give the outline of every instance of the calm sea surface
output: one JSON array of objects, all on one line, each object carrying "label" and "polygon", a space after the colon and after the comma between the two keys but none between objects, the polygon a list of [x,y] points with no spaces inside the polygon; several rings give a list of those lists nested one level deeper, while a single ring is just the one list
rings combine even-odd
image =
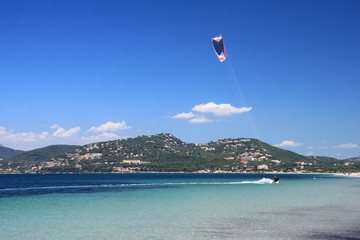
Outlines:
[{"label": "calm sea surface", "polygon": [[56,174],[52,175],[0,175],[0,239],[35,239],[39,240],[48,239],[56,240],[83,239],[90,240],[111,239],[187,239],[204,240],[215,239],[360,239],[360,178],[341,177],[330,175],[280,174],[280,184],[271,184],[274,175],[266,174]]}]

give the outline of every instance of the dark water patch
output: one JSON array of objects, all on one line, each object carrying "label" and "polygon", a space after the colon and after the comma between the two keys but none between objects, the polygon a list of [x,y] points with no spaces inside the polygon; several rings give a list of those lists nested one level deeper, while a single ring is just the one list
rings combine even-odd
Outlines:
[{"label": "dark water patch", "polygon": [[40,187],[26,188],[0,189],[0,197],[22,196],[26,196],[44,194],[74,194],[89,193],[112,192],[123,192],[136,191],[156,189],[165,188],[176,188],[179,186],[165,186],[153,185],[131,184],[122,184],[120,185],[96,185],[90,186],[92,185],[80,186],[82,185],[74,186],[60,186]]},{"label": "dark water patch", "polygon": [[[238,218],[233,218],[230,220],[227,218],[213,220],[217,222],[215,223],[210,223],[211,228],[204,227],[202,228],[197,228],[196,232],[200,234],[200,236],[206,236],[206,239],[240,239],[241,234],[243,234],[246,229],[250,229],[257,222],[253,219],[249,218],[240,217]],[[249,233],[247,233],[247,239],[251,239],[249,235]],[[226,222],[226,224],[223,223]]]},{"label": "dark water patch", "polygon": [[[360,229],[358,226],[358,214],[354,214],[354,209],[347,208],[346,206],[341,206],[336,204],[313,207],[306,207],[302,208],[298,207],[282,211],[258,212],[247,218],[241,217],[218,219],[215,224],[210,223],[213,227],[207,230],[203,229],[199,231],[204,235],[209,236],[209,239],[245,239],[250,240],[255,239],[286,239],[303,240],[307,239],[352,240],[360,240]],[[265,236],[261,238],[258,236]]]},{"label": "dark water patch", "polygon": [[269,239],[300,239],[298,232],[290,231],[290,232],[286,229],[279,227],[276,219],[264,219],[254,218],[239,217],[235,218],[226,218],[221,221],[216,225],[211,224],[213,228],[205,230],[200,230],[199,232],[202,236],[206,236],[206,239],[244,239],[248,240]]},{"label": "dark water patch", "polygon": [[[206,174],[192,173],[132,173],[128,174],[0,174],[0,188],[20,187],[41,186],[46,186],[63,185],[70,182],[77,183],[104,182],[115,182],[124,181],[135,182],[139,180],[152,181],[150,180],[179,179],[238,179],[257,180],[263,178],[273,178],[275,174],[218,174],[204,173]],[[280,178],[280,180],[294,180],[305,179],[311,180],[314,178],[342,178],[340,177],[329,174],[322,174],[320,177],[316,174],[277,174]]]},{"label": "dark water patch", "polygon": [[359,225],[357,229],[342,231],[338,231],[335,233],[323,233],[319,232],[310,234],[311,235],[307,238],[305,239],[313,239],[336,240],[360,240],[360,227]]},{"label": "dark water patch", "polygon": [[331,211],[333,215],[343,214],[344,215],[348,214],[354,211],[352,210],[354,209],[338,204],[326,204],[328,205],[324,205],[309,207],[294,207],[290,208],[280,211],[263,211],[257,212],[258,214],[263,215],[270,215],[274,217],[278,217],[282,216],[287,217],[287,216],[298,217],[303,217],[305,216],[310,217],[313,215],[317,217],[318,217],[322,214],[327,213]]},{"label": "dark water patch", "polygon": [[[49,193],[87,193],[102,192],[125,191],[132,191],[146,189],[182,187],[174,185],[164,185],[160,186],[161,182],[174,183],[182,179],[186,180],[183,184],[190,183],[196,184],[202,182],[206,179],[215,183],[221,183],[226,179],[234,182],[243,181],[252,181],[264,178],[272,179],[274,174],[204,174],[182,173],[134,173],[130,174],[43,174],[13,174],[15,175],[0,174],[0,197],[19,195],[46,194]],[[281,174],[280,178],[291,180],[295,180],[301,178],[311,178],[310,175]]]}]

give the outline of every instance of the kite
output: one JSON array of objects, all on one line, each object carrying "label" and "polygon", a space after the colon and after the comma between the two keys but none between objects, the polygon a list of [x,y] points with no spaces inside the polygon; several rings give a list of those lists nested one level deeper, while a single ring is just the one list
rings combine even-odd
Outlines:
[{"label": "kite", "polygon": [[225,61],[226,57],[226,53],[224,43],[223,38],[221,35],[213,38],[212,37],[212,42],[214,49],[214,50],[218,57],[221,62]]}]

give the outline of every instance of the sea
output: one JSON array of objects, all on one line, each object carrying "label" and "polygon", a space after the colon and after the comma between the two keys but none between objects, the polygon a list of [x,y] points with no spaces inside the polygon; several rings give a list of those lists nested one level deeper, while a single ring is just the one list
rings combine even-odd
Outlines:
[{"label": "sea", "polygon": [[279,174],[280,179],[279,184],[272,184],[274,174],[224,174],[156,173],[132,173],[128,174],[0,174],[0,239],[9,240],[76,240],[120,240],[183,240],[240,239],[245,240],[259,239],[263,240],[284,239],[360,239],[360,178],[337,176],[329,174]]}]

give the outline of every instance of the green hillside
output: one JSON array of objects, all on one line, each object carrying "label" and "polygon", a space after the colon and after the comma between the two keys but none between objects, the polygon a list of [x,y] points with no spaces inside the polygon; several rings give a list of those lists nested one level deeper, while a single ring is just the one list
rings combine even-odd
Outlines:
[{"label": "green hillside", "polygon": [[134,138],[122,139],[111,141],[93,143],[82,146],[56,145],[25,152],[10,159],[0,163],[0,172],[10,173],[64,173],[69,172],[73,173],[112,172],[147,172],[151,171],[162,172],[288,172],[341,172],[360,171],[360,162],[345,163],[345,161],[327,157],[308,157],[270,145],[256,139],[245,138],[231,139],[222,139],[204,144],[196,144],[184,142],[170,134],[158,134],[150,136],[141,136]]},{"label": "green hillside", "polygon": [[11,162],[28,163],[35,163],[37,162],[49,160],[55,157],[59,157],[65,155],[65,153],[74,151],[74,149],[79,146],[69,145],[53,145],[33,150],[24,152],[11,158],[10,159]]},{"label": "green hillside", "polygon": [[15,156],[20,154],[24,152],[24,151],[19,150],[15,150],[7,147],[4,147],[0,145],[0,158],[7,159]]}]

